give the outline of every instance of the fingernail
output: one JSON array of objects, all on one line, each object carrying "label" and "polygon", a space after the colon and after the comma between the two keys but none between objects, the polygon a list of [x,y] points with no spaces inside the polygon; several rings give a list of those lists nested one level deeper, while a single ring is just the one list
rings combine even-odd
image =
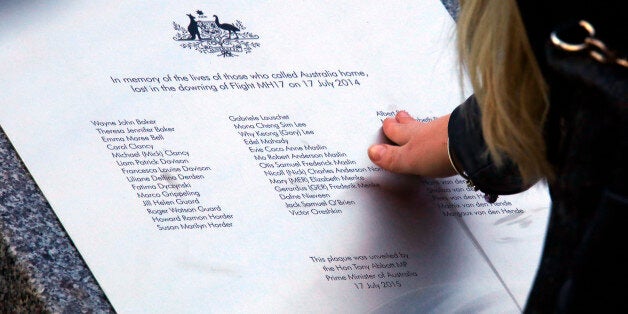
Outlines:
[{"label": "fingernail", "polygon": [[407,111],[403,110],[402,110],[398,112],[397,113],[397,117],[401,117],[403,118],[410,117],[410,115]]},{"label": "fingernail", "polygon": [[369,148],[368,153],[369,156],[372,161],[379,161],[382,157],[385,152],[386,148],[384,145],[374,145]]}]

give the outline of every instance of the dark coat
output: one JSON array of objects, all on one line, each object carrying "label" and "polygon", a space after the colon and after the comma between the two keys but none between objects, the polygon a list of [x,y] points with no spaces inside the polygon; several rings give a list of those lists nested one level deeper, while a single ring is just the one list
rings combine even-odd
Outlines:
[{"label": "dark coat", "polygon": [[[621,1],[591,1],[587,3],[575,1],[521,0],[518,2],[526,30],[541,69],[549,87],[550,109],[545,130],[548,158],[557,175],[556,180],[549,183],[552,204],[548,228],[541,260],[525,311],[534,313],[561,312],[599,312],[603,309],[611,309],[615,312],[627,312],[628,301],[624,299],[628,277],[628,229],[628,69],[614,64],[603,64],[592,59],[587,52],[564,52],[549,44],[550,32],[575,24],[581,19],[589,21],[597,30],[596,36],[610,47],[626,54],[626,23],[628,17]],[[451,114],[449,127],[450,153],[473,183],[484,192],[499,194],[516,193],[528,187],[522,185],[514,164],[510,163],[498,170],[486,152],[479,121],[481,116],[475,98],[471,97]]]}]

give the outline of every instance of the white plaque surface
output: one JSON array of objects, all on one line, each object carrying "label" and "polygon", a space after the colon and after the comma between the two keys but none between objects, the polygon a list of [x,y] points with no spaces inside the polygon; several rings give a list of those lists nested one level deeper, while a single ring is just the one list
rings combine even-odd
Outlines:
[{"label": "white plaque surface", "polygon": [[536,269],[547,220],[548,196],[540,186],[519,196],[501,197],[495,205],[486,204],[480,194],[469,189],[459,177],[436,180],[390,174],[371,164],[365,152],[370,144],[382,140],[380,121],[402,109],[425,121],[449,112],[463,100],[453,53],[453,21],[438,0],[415,1],[236,1],[224,2],[166,1],[122,2],[105,1],[4,4],[0,32],[0,82],[3,86],[0,123],[116,310],[121,313],[238,312],[313,312],[318,313],[409,312],[518,312],[524,304]]}]

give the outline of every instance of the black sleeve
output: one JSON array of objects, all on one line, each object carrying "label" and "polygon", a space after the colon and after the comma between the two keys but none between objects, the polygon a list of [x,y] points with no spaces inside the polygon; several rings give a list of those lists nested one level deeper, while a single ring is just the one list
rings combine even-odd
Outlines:
[{"label": "black sleeve", "polygon": [[504,156],[504,163],[500,167],[496,166],[487,149],[483,136],[481,126],[481,113],[475,97],[471,96],[462,104],[455,109],[451,114],[448,126],[450,156],[458,171],[469,180],[471,184],[484,193],[501,195],[514,194],[525,190],[530,187],[524,184],[517,167],[511,160]]}]

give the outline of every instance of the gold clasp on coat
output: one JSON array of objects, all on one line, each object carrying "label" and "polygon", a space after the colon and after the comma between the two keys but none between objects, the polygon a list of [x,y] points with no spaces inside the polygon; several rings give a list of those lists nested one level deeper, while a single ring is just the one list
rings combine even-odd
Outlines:
[{"label": "gold clasp on coat", "polygon": [[558,37],[557,31],[553,31],[550,36],[551,41],[553,45],[565,51],[574,52],[588,50],[590,56],[599,62],[604,63],[615,63],[621,66],[628,68],[628,60],[618,57],[616,53],[608,49],[604,43],[595,37],[595,29],[588,21],[582,20],[577,24],[584,29],[588,34],[581,43],[569,43],[564,41]]}]

